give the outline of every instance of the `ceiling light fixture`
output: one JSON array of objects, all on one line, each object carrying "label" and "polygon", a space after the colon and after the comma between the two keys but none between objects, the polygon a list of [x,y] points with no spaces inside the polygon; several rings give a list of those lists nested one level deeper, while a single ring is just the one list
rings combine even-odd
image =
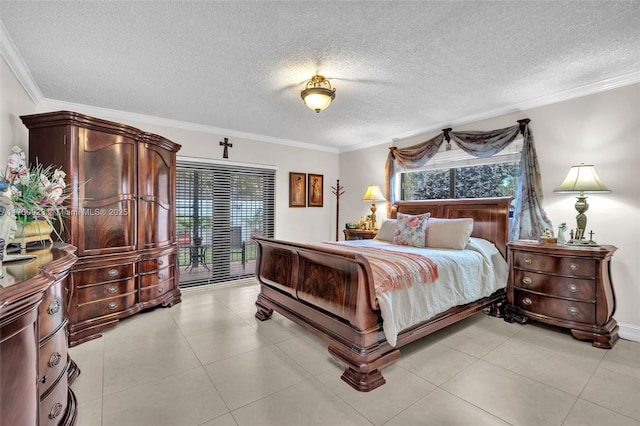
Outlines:
[{"label": "ceiling light fixture", "polygon": [[305,89],[301,91],[301,96],[306,105],[317,113],[327,108],[331,103],[335,97],[335,88],[332,87],[329,81],[324,76],[316,74],[306,84]]}]

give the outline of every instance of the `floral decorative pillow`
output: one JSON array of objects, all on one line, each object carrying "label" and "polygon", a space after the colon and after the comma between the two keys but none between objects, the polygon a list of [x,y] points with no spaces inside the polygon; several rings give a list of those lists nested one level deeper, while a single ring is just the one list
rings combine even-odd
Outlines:
[{"label": "floral decorative pillow", "polygon": [[392,243],[398,245],[404,245],[418,247],[425,247],[426,239],[426,231],[430,213],[421,214],[419,215],[411,215],[398,213],[397,218],[397,225],[395,234]]}]

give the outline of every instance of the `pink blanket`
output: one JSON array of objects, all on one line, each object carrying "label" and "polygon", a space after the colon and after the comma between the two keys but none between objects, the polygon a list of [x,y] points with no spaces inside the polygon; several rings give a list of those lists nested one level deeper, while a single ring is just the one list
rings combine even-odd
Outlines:
[{"label": "pink blanket", "polygon": [[381,293],[403,289],[410,288],[414,282],[427,283],[433,283],[438,277],[438,269],[436,264],[432,260],[425,256],[419,254],[394,251],[381,248],[367,247],[363,247],[351,248],[339,243],[326,242],[321,244],[330,245],[345,250],[362,254],[369,262],[373,275],[376,293]]}]

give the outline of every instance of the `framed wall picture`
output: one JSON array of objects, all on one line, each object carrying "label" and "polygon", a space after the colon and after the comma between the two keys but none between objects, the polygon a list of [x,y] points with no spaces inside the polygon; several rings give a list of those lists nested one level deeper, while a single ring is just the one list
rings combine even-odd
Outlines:
[{"label": "framed wall picture", "polygon": [[308,207],[323,207],[323,175],[313,174],[308,174]]},{"label": "framed wall picture", "polygon": [[289,175],[289,207],[306,207],[306,173],[290,172]]}]

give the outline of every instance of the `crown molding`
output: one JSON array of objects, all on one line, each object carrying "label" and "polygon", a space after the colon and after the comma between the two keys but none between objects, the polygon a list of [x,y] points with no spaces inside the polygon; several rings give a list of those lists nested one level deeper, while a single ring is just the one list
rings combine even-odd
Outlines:
[{"label": "crown molding", "polygon": [[504,115],[523,111],[593,94],[633,84],[640,83],[640,71],[633,72],[570,89],[521,102],[478,114],[458,119],[458,120],[440,123],[428,128],[418,129],[393,136],[369,141],[341,148],[340,153],[363,149],[381,145],[390,145],[400,140],[436,132],[446,127],[452,127],[465,125],[484,120],[495,118]]},{"label": "crown molding", "polygon": [[7,63],[10,68],[33,102],[37,105],[44,99],[43,95],[23,60],[2,22],[0,20],[0,53]]},{"label": "crown molding", "polygon": [[215,127],[188,122],[129,112],[111,109],[44,98],[38,105],[40,107],[55,110],[59,109],[66,110],[72,110],[77,112],[110,120],[150,124],[169,127],[221,136],[231,137],[288,146],[303,149],[335,153],[339,152],[336,147],[332,147],[273,137],[234,130]]}]

